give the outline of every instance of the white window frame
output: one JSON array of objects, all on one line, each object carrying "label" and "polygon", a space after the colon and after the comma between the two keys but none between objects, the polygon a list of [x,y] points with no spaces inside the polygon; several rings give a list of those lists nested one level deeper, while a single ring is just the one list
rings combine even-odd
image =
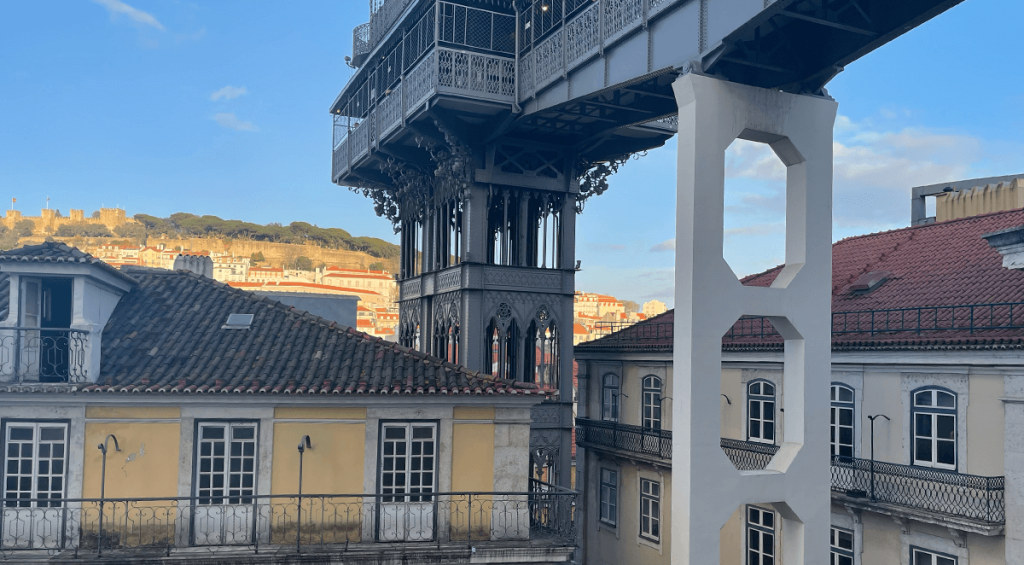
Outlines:
[{"label": "white window frame", "polygon": [[[911,565],[957,565],[958,561],[957,557],[949,554],[934,551],[914,546],[911,546],[910,551],[911,561]],[[929,561],[918,560],[922,557],[928,557]]]},{"label": "white window frame", "polygon": [[[193,491],[199,505],[224,505],[251,504],[253,496],[257,494],[257,474],[259,463],[259,426],[257,421],[247,420],[232,421],[218,420],[199,420],[196,425],[195,470],[195,482]],[[205,438],[204,430],[218,428],[224,431],[223,438]],[[235,438],[235,430],[252,429],[252,438]],[[223,453],[217,454],[217,442],[223,443]],[[237,486],[232,486],[232,478],[237,478]],[[203,487],[204,479],[209,479],[207,486]],[[204,451],[209,444],[209,454]],[[220,486],[216,486],[218,478]],[[237,445],[238,454],[234,449]],[[233,468],[237,462],[237,469]]]},{"label": "white window frame", "polygon": [[[747,399],[747,415],[746,430],[747,440],[752,442],[770,444],[774,445],[778,434],[778,422],[776,416],[777,398],[776,394],[777,390],[775,383],[761,378],[747,383],[746,393]],[[771,437],[766,437],[765,430],[766,423],[771,426]],[[763,394],[764,387],[771,387],[771,394]],[[756,422],[757,436],[751,433]],[[757,406],[757,417],[753,408]],[[770,411],[770,418],[765,414]],[[757,387],[757,393],[752,392]]]},{"label": "white window frame", "polygon": [[660,482],[652,479],[640,478],[640,513],[639,536],[645,540],[660,543],[661,525],[661,498],[662,490]]},{"label": "white window frame", "polygon": [[[855,408],[856,392],[854,388],[843,383],[833,382],[831,386],[830,425],[830,442],[831,454],[851,458],[856,456],[856,412]],[[850,439],[849,445],[842,441],[841,437],[843,429],[849,429]],[[844,424],[841,419],[844,413],[849,413],[849,424]],[[843,391],[849,391],[851,400],[842,400]],[[849,449],[849,455],[841,452],[846,445]]]},{"label": "white window frame", "polygon": [[[32,503],[18,503],[18,507],[57,507],[61,503],[53,503],[53,499],[62,500],[66,497],[68,476],[69,440],[69,423],[64,421],[4,420],[3,425],[3,443],[2,496],[6,499],[33,499],[46,498],[52,501],[44,505],[39,501]],[[26,429],[27,427],[33,431],[31,440],[15,440],[11,438],[12,429]],[[42,432],[44,430],[60,429],[62,433],[62,440],[42,440]],[[40,479],[47,479],[46,496],[40,498]],[[19,464],[15,472],[11,473],[12,456],[16,457]],[[18,482],[13,490],[8,488],[9,479],[14,479]],[[60,487],[56,489],[51,488],[55,479],[60,480]],[[26,477],[30,482],[28,490],[22,487]],[[55,474],[53,465],[59,461],[60,469]],[[31,445],[31,453],[25,453],[25,445]],[[61,453],[60,457],[53,455],[59,448]],[[18,455],[13,455],[14,448],[18,450]],[[40,455],[44,450],[50,455]]]},{"label": "white window frame", "polygon": [[613,527],[617,527],[617,516],[618,506],[617,502],[618,492],[618,470],[603,468],[599,468],[599,522]]},{"label": "white window frame", "polygon": [[652,375],[647,375],[642,380],[642,403],[641,424],[644,429],[661,430],[663,425],[662,400],[662,393],[663,381],[660,376]]},{"label": "white window frame", "polygon": [[[609,372],[602,377],[602,395],[601,399],[602,421],[618,422],[620,418],[620,408],[621,380],[619,376]],[[614,380],[614,385],[609,384],[611,380]]]},{"label": "white window frame", "polygon": [[[382,502],[427,502],[433,500],[433,493],[437,492],[439,452],[439,422],[431,421],[390,421],[382,422],[379,442],[380,458],[380,493],[392,496],[382,497]],[[387,429],[403,428],[406,432],[402,442],[404,454],[398,454],[396,449],[390,455],[386,447],[389,442],[397,446],[399,441],[387,439]],[[429,438],[414,438],[416,429],[428,429],[432,432]],[[400,470],[393,463],[389,471],[385,460],[390,457],[395,464],[401,459],[404,469]],[[423,484],[424,473],[430,473],[429,484]],[[395,480],[401,473],[403,485],[398,485]],[[429,454],[425,453],[424,445],[430,443]],[[414,453],[416,444],[420,444],[419,454]],[[391,485],[386,485],[387,481],[386,476],[391,477]],[[430,469],[426,469],[424,463],[429,460]],[[419,484],[412,486],[413,478],[417,479]],[[420,469],[412,469],[416,465]]]},{"label": "white window frame", "polygon": [[[752,505],[748,505],[745,510],[746,534],[744,538],[746,553],[744,565],[766,565],[770,563],[779,563],[776,548],[776,525],[778,521],[775,511]],[[757,548],[752,547],[751,540],[756,538],[758,541]]]},{"label": "white window frame", "polygon": [[[925,387],[911,391],[911,464],[915,466],[935,468],[955,471],[959,460],[958,453],[958,395],[953,391],[939,387]],[[940,443],[952,444],[953,463],[939,462],[938,457]],[[951,422],[952,438],[939,437],[939,421],[945,421],[944,427],[948,427]],[[919,458],[919,445],[929,445],[930,459]],[[919,422],[928,422],[928,435],[919,435]],[[952,406],[937,406],[940,400],[944,401],[948,397],[952,398]]]},{"label": "white window frame", "polygon": [[[830,565],[854,565],[855,532],[852,530],[831,526],[830,531]],[[841,546],[840,534],[848,534],[850,542],[849,548]]]}]

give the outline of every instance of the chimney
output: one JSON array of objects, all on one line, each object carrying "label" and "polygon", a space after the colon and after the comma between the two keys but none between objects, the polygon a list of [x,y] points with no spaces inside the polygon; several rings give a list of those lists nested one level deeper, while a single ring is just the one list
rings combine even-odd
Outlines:
[{"label": "chimney", "polygon": [[175,258],[172,269],[190,271],[209,278],[213,279],[213,265],[212,258],[208,256],[184,254],[180,254]]},{"label": "chimney", "polygon": [[1003,259],[1002,266],[1009,269],[1019,270],[1024,269],[1024,226],[1017,226],[986,234],[981,237],[985,240],[1002,255]]}]

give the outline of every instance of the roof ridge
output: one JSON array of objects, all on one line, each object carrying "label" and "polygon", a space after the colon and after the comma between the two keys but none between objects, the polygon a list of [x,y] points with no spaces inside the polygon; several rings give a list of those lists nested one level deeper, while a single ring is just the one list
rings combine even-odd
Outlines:
[{"label": "roof ridge", "polygon": [[919,230],[969,221],[985,218],[1024,212],[1024,208],[1015,208],[1008,210],[1003,210],[979,214],[958,218],[943,221],[904,227],[850,236],[843,238],[833,243],[833,245],[837,245],[849,241],[889,234],[902,231]]}]

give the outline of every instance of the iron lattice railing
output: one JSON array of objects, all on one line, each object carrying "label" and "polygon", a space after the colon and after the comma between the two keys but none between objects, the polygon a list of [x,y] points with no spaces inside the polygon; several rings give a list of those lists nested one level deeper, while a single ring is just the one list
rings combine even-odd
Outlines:
[{"label": "iron lattice railing", "polygon": [[142,549],[157,550],[167,555],[180,548],[234,548],[258,553],[264,546],[278,546],[275,551],[288,551],[288,545],[303,553],[349,550],[353,544],[404,542],[467,543],[469,547],[494,542],[545,543],[554,547],[575,546],[577,533],[575,515],[578,493],[534,480],[530,492],[475,492],[419,494],[414,496],[372,494],[358,495],[285,495],[208,498],[68,499],[4,499],[0,551],[36,550],[67,551],[129,556]]},{"label": "iron lattice railing", "polygon": [[589,445],[607,447],[658,458],[670,461],[672,454],[672,431],[652,429],[618,423],[580,418],[576,418],[576,443],[583,446]]},{"label": "iron lattice railing", "polygon": [[89,331],[61,328],[14,327],[12,328],[0,328],[0,379],[8,381],[74,382],[88,381],[88,364],[86,359],[89,339]]},{"label": "iron lattice railing", "polygon": [[[1005,523],[1004,477],[986,477],[898,464],[847,457],[831,456],[831,490],[853,497],[994,523]],[[583,447],[604,447],[671,460],[671,430],[651,430],[624,424],[579,418],[576,422],[576,442]],[[721,437],[720,443],[722,450],[739,471],[764,470],[781,447]]]},{"label": "iron lattice railing", "polygon": [[765,444],[726,438],[721,438],[720,443],[722,449],[737,469],[742,471],[751,470],[761,470],[765,469],[779,449],[779,445]]},{"label": "iron lattice railing", "polygon": [[1005,523],[1004,477],[985,477],[940,470],[846,457],[832,456],[831,466],[832,480],[832,490],[857,498],[866,498],[873,501],[893,504],[995,523]]}]

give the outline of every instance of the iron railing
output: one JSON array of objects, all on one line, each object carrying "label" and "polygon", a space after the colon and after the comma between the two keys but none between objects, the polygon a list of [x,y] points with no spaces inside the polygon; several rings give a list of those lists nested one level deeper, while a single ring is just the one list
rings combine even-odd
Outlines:
[{"label": "iron railing", "polygon": [[490,542],[546,543],[552,546],[575,546],[577,533],[575,515],[578,493],[534,480],[530,492],[462,492],[421,494],[413,496],[374,494],[353,495],[321,494],[224,497],[220,498],[50,499],[4,499],[0,527],[0,551],[31,550],[108,553],[130,556],[143,549],[168,555],[181,548],[235,548],[241,551],[259,552],[266,546],[277,546],[273,551],[324,552],[347,551],[355,544],[403,542],[427,542],[476,546]]},{"label": "iron railing", "polygon": [[370,23],[364,23],[353,28],[353,45],[352,62],[356,67],[361,66],[362,62],[371,50],[370,41]]},{"label": "iron railing", "polygon": [[615,322],[596,322],[593,327],[593,333],[598,336],[593,339],[601,339],[601,344],[618,347],[626,347],[640,349],[655,347],[666,347],[671,348],[673,344],[673,322],[647,322],[637,323]]},{"label": "iron railing", "polygon": [[86,358],[89,336],[88,331],[62,328],[19,327],[0,328],[0,379],[7,381],[78,382],[88,381],[88,364]]},{"label": "iron railing", "polygon": [[986,477],[898,464],[847,457],[832,456],[831,466],[832,480],[832,490],[857,498],[915,508],[993,523],[1005,523],[1004,477]]},{"label": "iron railing", "polygon": [[[831,456],[831,490],[853,497],[994,523],[1005,523],[1004,477],[987,477],[849,457]],[[651,430],[625,424],[576,418],[576,442],[582,447],[605,447],[670,460],[672,451],[672,432],[668,430]],[[739,471],[764,470],[781,447],[721,437],[720,443],[722,450]]]},{"label": "iron railing", "polygon": [[761,470],[765,469],[779,449],[779,445],[766,444],[733,439],[721,438],[720,443],[722,449],[737,469],[742,471],[751,470]]},{"label": "iron railing", "polygon": [[582,418],[576,418],[576,443],[582,446],[591,445],[612,448],[666,460],[670,460],[672,455],[672,435],[670,430],[659,430],[612,422]]}]

